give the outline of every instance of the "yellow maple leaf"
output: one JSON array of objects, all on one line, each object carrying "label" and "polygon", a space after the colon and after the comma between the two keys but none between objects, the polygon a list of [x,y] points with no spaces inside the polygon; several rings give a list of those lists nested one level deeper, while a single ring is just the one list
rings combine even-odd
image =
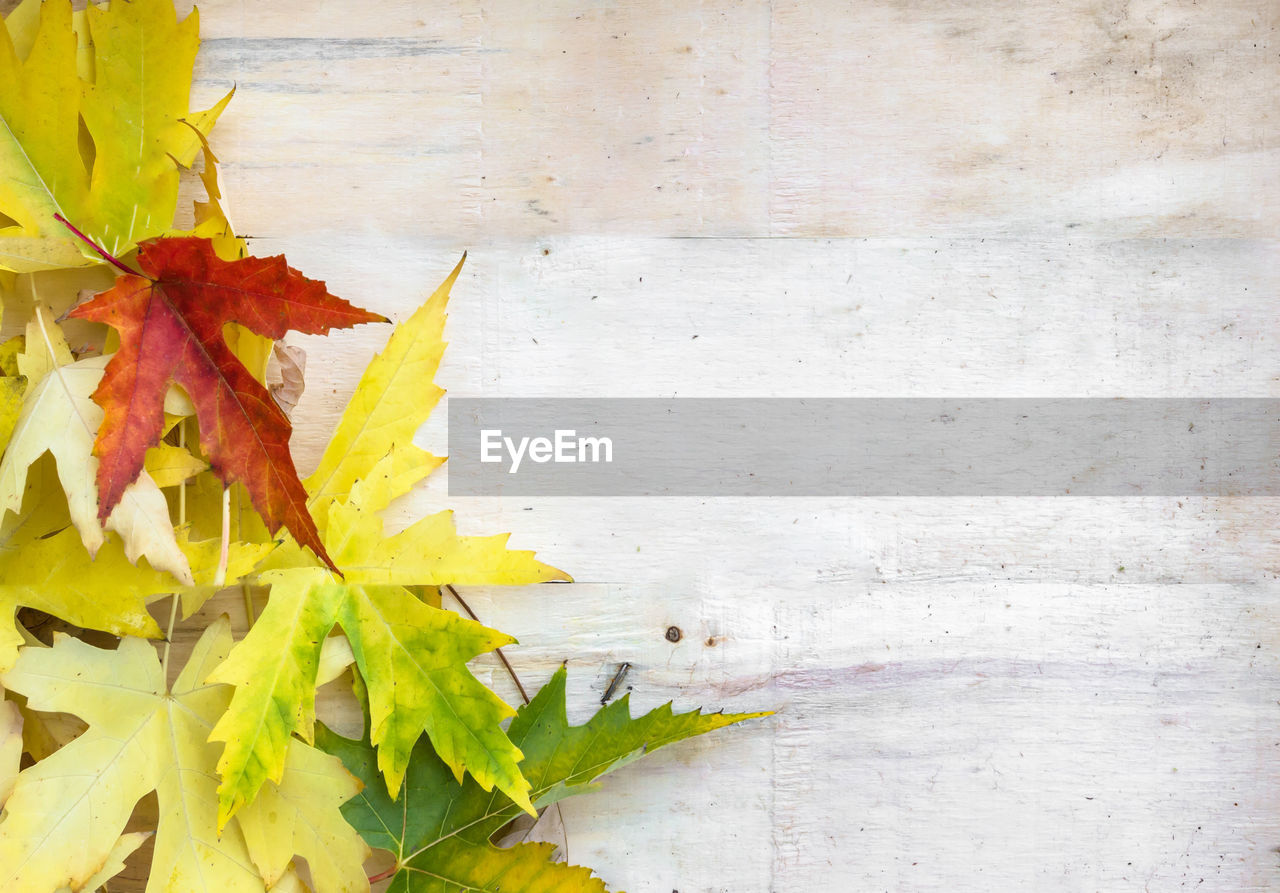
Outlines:
[{"label": "yellow maple leaf", "polygon": [[20,770],[21,757],[23,750],[23,718],[18,704],[12,701],[3,699],[3,689],[0,689],[0,807],[6,802],[12,791]]},{"label": "yellow maple leaf", "polygon": [[[27,488],[18,514],[9,518],[0,535],[0,672],[12,665],[24,641],[14,616],[21,605],[47,613],[77,626],[123,635],[159,638],[163,634],[145,606],[155,598],[179,591],[189,601],[213,591],[221,544],[216,540],[190,541],[183,529],[176,539],[191,568],[194,586],[182,587],[170,573],[130,563],[118,538],[108,537],[95,558],[88,555],[70,522],[65,501],[52,496],[60,487],[51,461],[40,459],[27,475]],[[236,579],[249,573],[269,550],[270,545],[235,543],[230,544],[228,576]]]},{"label": "yellow maple leaf", "polygon": [[314,693],[322,644],[336,622],[346,635],[370,697],[373,720],[372,738],[389,790],[398,789],[415,742],[425,732],[459,778],[469,772],[487,791],[496,788],[530,811],[529,784],[519,770],[520,753],[499,726],[514,711],[469,674],[466,661],[514,641],[511,637],[425,603],[406,587],[450,584],[522,584],[569,578],[563,572],[536,560],[532,552],[506,549],[507,536],[471,537],[457,535],[450,512],[435,513],[393,537],[385,537],[379,512],[444,462],[411,443],[414,435],[444,392],[432,382],[445,346],[442,336],[449,293],[461,270],[461,262],[424,305],[394,331],[386,347],[367,368],[317,468],[306,482],[316,523],[345,576],[340,581],[293,544],[278,549],[260,580],[272,588],[267,608],[214,678],[238,686],[229,710],[214,729],[213,740],[227,743],[220,763],[220,817],[224,821],[252,798],[265,780],[279,778],[288,741],[295,732],[310,741],[314,722]]},{"label": "yellow maple leaf", "polygon": [[160,488],[175,486],[189,480],[209,467],[207,462],[193,455],[188,449],[163,442],[154,447],[149,448],[146,453],[144,465],[145,471]]},{"label": "yellow maple leaf", "polygon": [[81,889],[108,864],[138,800],[155,790],[159,813],[148,891],[218,890],[233,893],[261,893],[285,873],[294,854],[307,860],[320,893],[359,889],[366,883],[362,863],[368,848],[342,819],[338,807],[361,787],[336,760],[297,741],[280,784],[271,786],[267,805],[257,812],[249,810],[219,833],[216,822],[216,746],[207,742],[208,731],[231,695],[227,687],[207,682],[210,671],[225,657],[232,640],[225,616],[207,628],[171,689],[167,686],[154,648],[140,639],[126,638],[116,650],[98,649],[71,637],[59,636],[51,648],[28,647],[0,682],[25,696],[34,709],[72,713],[87,721],[89,729],[65,747],[19,774],[0,825],[0,890]]}]

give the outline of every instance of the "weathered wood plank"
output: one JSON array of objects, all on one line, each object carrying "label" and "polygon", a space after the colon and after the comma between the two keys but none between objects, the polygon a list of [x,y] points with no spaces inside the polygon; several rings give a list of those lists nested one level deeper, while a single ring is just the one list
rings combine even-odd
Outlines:
[{"label": "weathered wood plank", "polygon": [[[313,5],[205,2],[196,101],[240,89],[215,136],[235,220],[259,254],[280,252],[343,295],[402,319],[469,248],[471,259],[455,292],[443,384],[469,396],[1275,396],[1278,358],[1276,4],[1258,2],[806,3],[422,4],[398,0]],[[569,658],[572,710],[583,719],[624,660],[636,706],[778,707],[778,717],[683,746],[612,778],[602,794],[564,805],[570,855],[624,890],[705,891],[1272,889],[1280,885],[1280,789],[1275,502],[1241,493],[1218,499],[732,500],[449,500],[444,473],[390,514],[393,523],[451,503],[465,532],[508,531],[583,582],[521,591],[467,590],[482,619],[521,638],[510,657],[535,686]],[[374,328],[297,342],[311,352],[294,445],[302,467],[312,464],[365,363],[387,334]],[[354,716],[334,692],[321,713],[340,725]],[[244,622],[238,595],[223,595],[208,607]],[[499,690],[515,698],[501,673],[481,661]],[[438,424],[421,438],[441,446]]]}]

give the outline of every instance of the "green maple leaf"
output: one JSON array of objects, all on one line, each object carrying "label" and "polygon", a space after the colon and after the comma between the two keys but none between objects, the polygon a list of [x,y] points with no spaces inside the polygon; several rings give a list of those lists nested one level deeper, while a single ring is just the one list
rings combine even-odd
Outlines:
[{"label": "green maple leaf", "polygon": [[514,639],[426,603],[406,587],[435,587],[445,584],[522,584],[568,577],[535,559],[532,552],[506,549],[507,536],[460,537],[447,510],[425,517],[394,536],[385,536],[379,512],[444,462],[413,445],[412,438],[444,392],[431,382],[445,347],[442,337],[449,290],[460,272],[461,262],[422,308],[394,331],[385,350],[367,368],[315,473],[308,478],[309,505],[325,546],[345,576],[339,580],[293,543],[276,550],[260,580],[271,587],[267,608],[213,678],[238,687],[229,709],[211,736],[226,745],[220,765],[220,821],[226,821],[253,798],[264,781],[278,779],[291,735],[312,741],[317,664],[322,644],[336,623],[349,638],[355,661],[368,685],[373,723],[372,736],[387,791],[399,788],[414,745],[424,730],[459,779],[467,771],[487,789],[496,787],[530,812],[529,785],[518,765],[521,755],[499,724],[515,712],[473,677],[465,662]]},{"label": "green maple leaf", "polygon": [[[321,725],[316,744],[323,750],[340,758],[351,773],[365,782],[364,789],[343,806],[343,815],[371,847],[392,853],[396,861],[389,893],[550,893],[603,893],[605,886],[589,869],[553,862],[551,844],[529,843],[501,849],[490,841],[521,809],[497,792],[487,792],[468,778],[460,783],[424,737],[415,748],[403,784],[393,799],[379,782],[374,751],[367,735],[360,741],[344,738]],[[586,725],[572,727],[567,720],[565,697],[566,670],[562,667],[513,721],[507,734],[524,753],[523,771],[532,782],[531,797],[539,809],[572,795],[596,790],[596,779],[668,744],[768,714],[674,713],[669,703],[635,719],[630,716],[627,696],[598,711]]]}]

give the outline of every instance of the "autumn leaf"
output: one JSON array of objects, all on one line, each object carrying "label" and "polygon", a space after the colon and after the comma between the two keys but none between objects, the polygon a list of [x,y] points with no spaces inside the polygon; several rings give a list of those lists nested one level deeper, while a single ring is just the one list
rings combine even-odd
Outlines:
[{"label": "autumn leaf", "polygon": [[[0,512],[18,512],[25,492],[27,468],[46,451],[54,455],[73,521],[90,556],[96,555],[105,540],[98,516],[98,494],[95,479],[98,461],[92,455],[93,440],[104,413],[89,397],[101,380],[108,358],[98,357],[57,365],[70,355],[55,324],[40,324],[37,332],[29,333],[29,350],[18,358],[31,388],[0,465]],[[145,470],[125,491],[119,503],[107,518],[105,528],[120,534],[128,559],[132,562],[145,555],[153,568],[169,571],[183,586],[194,583],[187,559],[178,546],[164,496]]]},{"label": "autumn leaf", "polygon": [[[491,843],[496,832],[521,813],[516,805],[468,780],[459,782],[425,737],[417,743],[404,782],[393,799],[380,783],[375,753],[367,735],[360,742],[339,736],[320,724],[316,742],[325,751],[340,757],[349,771],[364,782],[364,789],[343,807],[343,815],[373,848],[390,852],[396,859],[390,889],[402,893],[497,893],[579,893],[604,893],[604,884],[587,869],[551,861],[553,846],[545,843],[520,844],[504,850]],[[522,768],[533,784],[530,795],[539,809],[572,795],[596,790],[595,780],[663,746],[766,714],[674,713],[669,703],[633,720],[626,696],[598,711],[585,726],[569,726],[565,698],[566,670],[562,667],[512,722],[508,736],[525,754]]]},{"label": "autumn leaf", "polygon": [[[25,392],[25,380],[18,376],[17,355],[24,341],[20,336],[0,344],[0,453],[7,447],[22,408],[23,396]],[[12,294],[13,284],[12,275],[0,275],[0,317],[3,310],[3,299]]]},{"label": "autumn leaf", "polygon": [[8,445],[22,409],[25,383],[21,378],[4,376],[0,378],[0,451],[4,450]]},{"label": "autumn leaf", "polygon": [[144,463],[145,473],[150,475],[157,485],[163,488],[177,485],[186,481],[208,468],[208,463],[196,457],[185,448],[162,442],[155,447],[148,449]]},{"label": "autumn leaf", "polygon": [[54,890],[64,885],[79,890],[109,859],[139,799],[154,790],[160,811],[148,891],[174,890],[265,891],[271,879],[283,876],[293,855],[307,860],[320,893],[360,889],[367,883],[361,866],[367,849],[342,819],[337,806],[360,788],[338,761],[299,742],[293,744],[281,784],[271,786],[267,806],[256,812],[250,809],[219,834],[216,824],[216,745],[207,744],[208,729],[225,708],[230,690],[205,680],[231,645],[229,623],[225,617],[208,627],[172,688],[168,689],[154,647],[139,639],[125,638],[116,651],[96,648],[71,637],[58,636],[52,648],[26,647],[14,668],[0,677],[5,686],[26,696],[33,709],[71,713],[89,723],[84,734],[19,775],[0,824],[0,890]]},{"label": "autumn leaf", "polygon": [[[207,134],[230,98],[230,94],[206,112],[190,113],[189,100],[193,61],[199,43],[196,13],[179,23],[171,0],[140,0],[94,6],[74,14],[68,0],[25,0],[6,20],[0,31],[0,215],[15,222],[0,228],[0,267],[21,272],[98,263],[101,259],[55,219],[60,214],[115,256],[124,254],[140,241],[164,233],[171,225],[178,194],[179,166],[190,166],[201,145],[197,132]],[[79,142],[82,119],[92,146],[92,164],[88,168]]]},{"label": "autumn leaf", "polygon": [[[65,501],[52,495],[59,486],[51,463],[41,459],[27,476],[27,488],[18,516],[11,517],[0,532],[0,671],[12,666],[23,641],[15,622],[16,610],[23,605],[52,615],[77,626],[122,635],[161,637],[162,633],[145,607],[150,599],[177,591],[190,599],[192,593],[211,592],[221,549],[218,540],[189,541],[181,530],[177,541],[192,570],[195,587],[180,587],[170,573],[130,564],[118,539],[108,539],[94,558],[83,548],[76,530],[70,525]],[[229,578],[246,575],[270,549],[269,545],[233,543],[229,546]]]},{"label": "autumn leaf", "polygon": [[267,364],[265,380],[269,392],[286,416],[292,418],[292,414],[305,388],[305,377],[306,354],[302,349],[276,342]]},{"label": "autumn leaf", "polygon": [[367,475],[395,447],[420,480],[441,464],[444,458],[434,457],[412,444],[412,439],[445,392],[433,381],[446,347],[443,334],[450,291],[461,271],[465,255],[422,307],[394,330],[385,348],[366,368],[313,474],[305,481],[312,505],[323,505],[333,500],[346,500],[354,483]]},{"label": "autumn leaf", "polygon": [[306,279],[279,257],[221,261],[206,238],[178,238],[148,241],[139,248],[138,263],[146,276],[123,274],[112,289],[73,309],[70,316],[109,324],[119,332],[121,344],[93,397],[106,413],[93,450],[98,459],[99,517],[105,518],[143,468],[146,450],[158,443],[163,423],[163,397],[171,381],[182,386],[195,405],[202,449],[215,474],[226,483],[242,482],[270,531],[284,528],[333,568],[306,506],[307,494],[297,476],[289,450],[290,423],[263,386],[234,355],[224,340],[223,325],[235,322],[266,338],[279,339],[289,330],[323,335],[333,328],[386,320],[328,294],[322,282]]},{"label": "autumn leaf", "polygon": [[152,832],[131,832],[121,836],[112,847],[108,853],[101,868],[84,882],[76,886],[68,885],[63,886],[58,893],[78,893],[78,891],[97,891],[125,869],[127,858],[152,836]]},{"label": "autumn leaf", "polygon": [[194,201],[193,206],[195,227],[190,231],[170,231],[169,236],[193,236],[211,239],[216,255],[229,262],[248,255],[247,244],[236,235],[227,208],[227,201],[223,194],[218,173],[219,160],[202,132],[196,131],[201,142],[204,162],[200,177],[206,193],[207,201]]},{"label": "autumn leaf", "polygon": [[[21,757],[23,750],[23,720],[18,703],[5,699],[0,701],[0,808],[7,801],[12,791],[20,770]],[[3,698],[3,689],[0,689],[0,698]]]},{"label": "autumn leaf", "polygon": [[532,552],[506,549],[506,536],[464,537],[456,534],[449,511],[430,515],[393,537],[385,537],[379,512],[443,462],[415,446],[411,440],[443,391],[430,382],[442,356],[445,307],[460,264],[418,312],[395,329],[385,350],[367,368],[316,471],[307,482],[325,542],[346,575],[341,584],[295,546],[278,549],[260,580],[271,586],[270,600],[256,623],[215,676],[238,687],[228,712],[214,730],[214,740],[225,741],[219,792],[223,819],[251,800],[264,779],[277,778],[288,741],[295,732],[310,741],[313,727],[316,666],[322,643],[336,622],[350,639],[355,661],[368,684],[374,724],[372,734],[388,789],[398,789],[414,743],[425,730],[458,775],[468,771],[487,789],[496,786],[517,803],[527,804],[528,783],[519,770],[520,753],[499,726],[513,711],[472,676],[465,663],[475,656],[511,642],[512,638],[425,603],[404,587],[452,583],[516,585],[568,578],[564,573],[536,560]]}]

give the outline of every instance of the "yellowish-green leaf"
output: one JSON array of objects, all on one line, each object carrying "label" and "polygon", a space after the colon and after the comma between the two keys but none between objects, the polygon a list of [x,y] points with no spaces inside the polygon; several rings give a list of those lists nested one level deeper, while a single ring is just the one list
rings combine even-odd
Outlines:
[{"label": "yellowish-green leaf", "polygon": [[[170,0],[142,0],[91,7],[74,18],[69,3],[60,2],[25,3],[10,16],[0,34],[0,211],[17,224],[0,229],[0,267],[21,272],[98,263],[101,259],[54,218],[60,214],[119,257],[145,238],[162,234],[171,226],[178,188],[178,164],[190,165],[201,142],[184,120],[207,133],[230,96],[206,112],[193,114],[189,108],[191,72],[198,41],[196,15],[179,22]],[[86,169],[80,142],[81,118],[93,143],[93,170]]]},{"label": "yellowish-green leaf", "polygon": [[275,588],[264,611],[241,643],[233,649],[228,660],[214,672],[213,681],[237,686],[232,707],[219,721],[212,732],[212,740],[226,743],[220,762],[220,821],[224,822],[255,795],[264,780],[280,780],[290,737],[295,731],[310,741],[315,717],[315,688],[321,645],[334,623],[339,593],[323,585],[332,578],[326,569],[310,568],[295,570]]},{"label": "yellowish-green leaf", "polygon": [[385,538],[381,517],[357,504],[354,494],[351,502],[332,505],[328,514],[330,553],[350,582],[407,585],[442,585],[448,583],[484,585],[543,582],[566,579],[566,575],[557,569],[536,560],[532,551],[506,549],[509,534],[486,536],[460,536],[455,530],[452,511],[442,511],[420,520],[398,534]]},{"label": "yellowish-green leaf", "polygon": [[485,790],[496,787],[525,811],[533,811],[528,796],[530,784],[517,766],[522,755],[499,725],[515,712],[471,675],[465,663],[478,655],[515,642],[513,638],[449,612],[428,606],[401,587],[389,586],[347,586],[347,596],[339,610],[339,621],[349,640],[370,696],[372,740],[378,749],[378,763],[389,791],[399,789],[414,745],[424,731],[458,778],[468,771]]},{"label": "yellowish-green leaf", "polygon": [[10,538],[0,556],[0,652],[0,668],[10,666],[22,641],[14,626],[14,614],[20,605],[52,614],[75,625],[122,635],[134,634],[158,638],[162,633],[146,609],[147,596],[161,594],[175,587],[171,575],[135,567],[128,562],[117,541],[110,541],[99,551],[96,561],[83,549],[74,530],[66,529],[52,536],[34,539],[24,536]]},{"label": "yellowish-green leaf", "polygon": [[[154,790],[159,804],[155,849],[147,891],[217,890],[232,893],[261,893],[268,888],[238,822],[217,833],[214,765],[219,747],[206,741],[214,720],[225,708],[230,691],[205,680],[230,647],[229,623],[224,618],[209,626],[171,690],[166,689],[155,649],[141,640],[126,638],[115,651],[94,648],[74,638],[59,636],[52,648],[27,648],[1,682],[27,697],[32,708],[76,714],[88,723],[88,730],[64,748],[19,774],[0,827],[0,890],[55,890],[62,886],[82,887],[109,859],[139,799]],[[351,791],[352,782],[341,766],[318,755],[292,759],[280,786],[271,792],[277,806],[285,803],[294,833],[272,841],[263,861],[272,866],[284,849],[311,862],[335,861],[332,877],[353,877],[360,866],[343,864],[342,859],[362,857],[364,849],[340,820],[333,795],[315,796],[327,786],[337,793]],[[321,885],[320,893],[353,888]]]},{"label": "yellowish-green leaf", "polygon": [[7,28],[0,34],[0,169],[0,212],[16,221],[16,226],[0,228],[0,266],[17,271],[86,264],[79,248],[53,215],[78,219],[88,197],[88,180],[78,148],[81,84],[76,71],[76,38],[72,28],[70,3],[41,4],[38,27],[26,59],[20,59]]},{"label": "yellowish-green leaf", "polygon": [[499,725],[513,710],[474,678],[465,664],[477,655],[512,642],[510,637],[449,612],[428,606],[401,587],[351,586],[330,582],[331,574],[317,567],[266,572],[261,579],[272,586],[271,598],[258,621],[213,678],[238,686],[231,706],[212,734],[227,745],[218,767],[223,779],[220,792],[224,820],[251,799],[265,780],[278,778],[291,733],[310,740],[314,721],[314,692],[323,642],[337,620],[346,633],[357,665],[369,686],[374,718],[373,738],[390,785],[398,785],[415,741],[425,731],[458,770],[471,772],[490,789],[496,785],[513,800],[527,804],[528,783],[518,769],[519,754]]}]

